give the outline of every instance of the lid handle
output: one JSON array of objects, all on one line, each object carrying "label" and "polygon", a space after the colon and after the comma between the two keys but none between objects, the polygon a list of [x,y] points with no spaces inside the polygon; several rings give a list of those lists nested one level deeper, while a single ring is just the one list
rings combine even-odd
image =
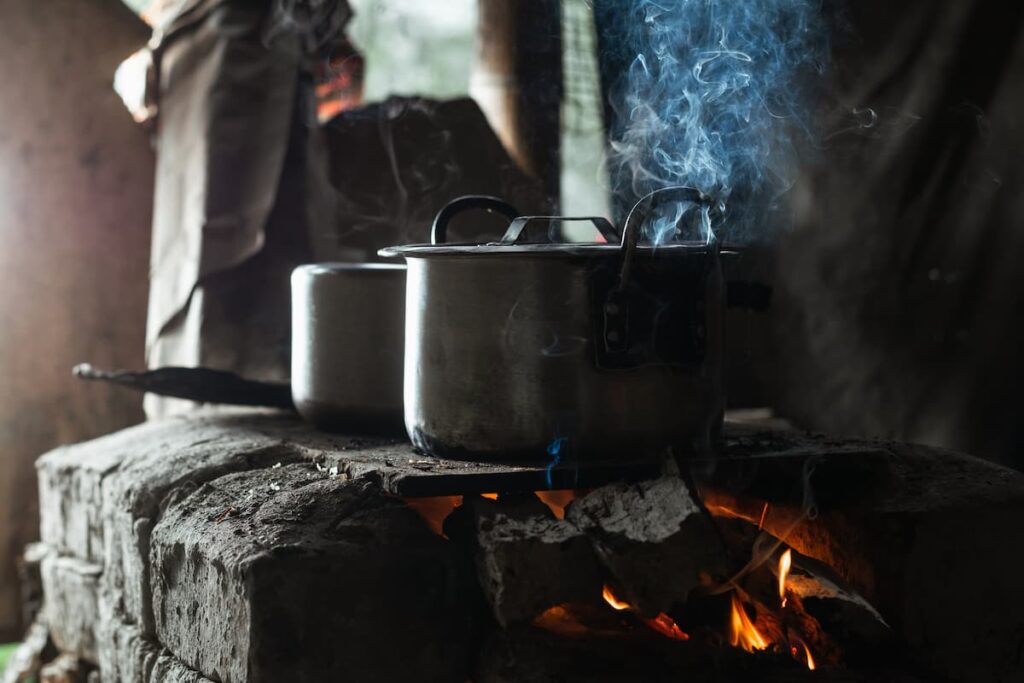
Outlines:
[{"label": "lid handle", "polygon": [[578,221],[589,221],[594,225],[606,242],[614,243],[620,240],[619,235],[608,220],[599,216],[562,217],[550,216],[519,216],[513,220],[500,242],[506,245],[519,243],[521,239],[527,237],[527,227],[531,222]]}]

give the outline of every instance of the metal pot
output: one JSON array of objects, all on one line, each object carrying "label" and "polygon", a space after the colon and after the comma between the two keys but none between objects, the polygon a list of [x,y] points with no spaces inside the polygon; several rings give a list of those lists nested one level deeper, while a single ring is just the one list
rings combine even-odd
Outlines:
[{"label": "metal pot", "polygon": [[295,407],[302,416],[322,428],[360,433],[401,433],[403,409],[403,357],[406,266],[399,264],[359,264],[327,263],[300,266],[292,272],[292,331],[291,390]]},{"label": "metal pot", "polygon": [[[556,219],[592,221],[610,243],[524,243],[528,226],[551,218],[516,217],[500,242],[481,245],[451,244],[412,245],[381,250],[381,255],[404,255],[408,263],[405,375],[405,425],[413,444],[432,455],[453,458],[549,461],[605,457],[630,458],[665,446],[686,447],[709,440],[720,428],[723,410],[721,329],[724,292],[719,246],[713,241],[675,243],[656,247],[638,245],[641,228],[654,204],[669,201],[711,205],[708,198],[692,188],[665,188],[646,197],[635,206],[626,221],[621,241],[604,219]],[[438,215],[445,221],[466,206],[504,211],[497,200],[461,199]],[[443,224],[433,228],[435,238],[444,234]]]}]

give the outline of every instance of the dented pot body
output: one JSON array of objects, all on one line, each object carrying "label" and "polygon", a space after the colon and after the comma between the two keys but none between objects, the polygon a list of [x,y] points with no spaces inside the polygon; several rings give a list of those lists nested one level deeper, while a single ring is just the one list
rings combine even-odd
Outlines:
[{"label": "dented pot body", "polygon": [[407,433],[418,448],[437,457],[544,462],[605,458],[629,459],[667,447],[690,449],[711,441],[720,429],[724,402],[722,384],[722,325],[724,290],[719,253],[705,245],[676,245],[660,249],[639,248],[633,256],[629,287],[619,287],[624,252],[616,245],[565,246],[539,245],[464,247],[449,245],[400,248],[408,263],[405,329],[404,416]]}]

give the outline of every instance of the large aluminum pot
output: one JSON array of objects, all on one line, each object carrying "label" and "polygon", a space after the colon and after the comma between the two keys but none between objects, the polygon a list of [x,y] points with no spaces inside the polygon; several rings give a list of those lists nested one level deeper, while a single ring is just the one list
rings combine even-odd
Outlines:
[{"label": "large aluminum pot", "polygon": [[[720,428],[723,410],[721,333],[724,293],[719,248],[713,240],[666,244],[656,248],[638,243],[642,225],[654,205],[665,202],[711,205],[707,197],[690,188],[666,188],[644,198],[629,214],[620,243],[523,243],[527,227],[540,221],[531,217],[515,218],[501,242],[483,245],[447,244],[414,245],[381,250],[382,255],[404,255],[408,264],[405,375],[405,425],[414,445],[429,453],[448,458],[549,461],[594,458],[629,458],[670,446],[686,449],[710,441]],[[606,238],[618,239],[605,221],[594,221]],[[464,201],[475,208],[488,205],[478,197]],[[450,207],[438,216],[445,219],[458,211]],[[445,231],[435,224],[434,238]]]},{"label": "large aluminum pot", "polygon": [[360,433],[401,433],[403,418],[403,362],[406,267],[401,264],[362,264],[325,263],[300,266],[292,273],[292,330],[291,389],[295,406],[301,415],[322,428]]}]

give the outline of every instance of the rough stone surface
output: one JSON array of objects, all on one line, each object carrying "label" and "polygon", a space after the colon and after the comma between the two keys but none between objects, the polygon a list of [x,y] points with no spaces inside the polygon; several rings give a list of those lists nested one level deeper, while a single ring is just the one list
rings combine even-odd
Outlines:
[{"label": "rough stone surface", "polygon": [[102,674],[102,683],[209,683],[209,680],[186,666],[152,639],[146,636],[135,626],[115,620],[106,621],[102,631],[104,640],[101,644],[101,655],[100,670]]},{"label": "rough stone surface", "polygon": [[210,681],[198,673],[183,665],[178,659],[164,650],[156,660],[149,678],[148,683],[202,683]]},{"label": "rough stone surface", "polygon": [[384,496],[368,482],[347,482],[304,463],[231,474],[207,483],[171,506],[153,530],[151,548],[153,603],[158,639],[187,665],[222,683],[331,680],[390,681],[415,676],[429,680],[463,680],[468,660],[466,585],[459,572],[458,557],[451,545],[429,531],[421,519],[399,500]]},{"label": "rough stone surface", "polygon": [[243,413],[236,416],[212,416],[200,418],[173,418],[154,424],[143,438],[136,438],[132,449],[125,454],[117,469],[104,480],[103,497],[105,589],[116,613],[141,626],[145,633],[154,633],[149,591],[149,568],[148,561],[150,534],[169,497],[193,490],[204,482],[230,472],[263,468],[302,457],[301,452],[286,441],[280,429],[281,425],[294,426],[294,419],[273,415]]},{"label": "rough stone surface", "polygon": [[116,470],[128,449],[153,428],[148,425],[129,429],[73,446],[59,448],[43,455],[36,462],[40,503],[40,528],[41,540],[59,553],[98,563],[103,562],[102,481],[107,475]]},{"label": "rough stone surface", "polygon": [[94,669],[74,655],[67,653],[62,653],[53,660],[42,667],[39,677],[40,683],[87,683]]},{"label": "rough stone surface", "polygon": [[[105,677],[149,683],[158,669],[187,681],[198,671],[212,681],[310,680],[330,674],[363,680],[403,678],[408,670],[462,672],[469,640],[464,598],[478,587],[452,549],[397,500],[381,494],[397,481],[423,477],[458,486],[465,476],[493,476],[478,466],[466,468],[417,459],[400,444],[315,433],[293,417],[248,411],[168,419],[46,455],[40,461],[40,490],[48,502],[43,534],[63,552],[47,569],[56,594],[71,584],[52,578],[75,560],[104,567],[95,612],[101,625],[96,654]],[[727,512],[764,527],[801,553],[834,567],[842,581],[870,601],[911,648],[921,666],[955,679],[1014,680],[1024,666],[1024,597],[1016,587],[1022,550],[1012,543],[1024,513],[1024,476],[962,455],[914,446],[753,431],[726,435],[726,457],[694,464],[692,475],[716,516]],[[649,614],[682,601],[703,571],[718,572],[718,541],[678,477],[601,487],[569,504],[562,522],[534,503],[513,511],[512,499],[474,502],[477,565],[503,580],[499,590],[486,587],[502,624],[527,620],[538,607],[598,594],[597,577],[611,576],[619,595]],[[158,635],[175,655],[160,669]]]},{"label": "rough stone surface", "polygon": [[41,530],[44,540],[64,555],[83,559],[104,566],[104,592],[117,616],[141,626],[146,633],[154,633],[148,575],[149,537],[169,495],[190,491],[207,481],[230,472],[271,467],[278,462],[314,460],[347,473],[346,461],[354,461],[360,474],[367,475],[387,461],[400,462],[411,454],[408,445],[394,447],[388,457],[360,456],[361,450],[373,451],[394,440],[343,437],[315,432],[293,415],[259,410],[220,410],[150,422],[88,442],[54,450],[38,459],[39,493],[42,501]]},{"label": "rough stone surface", "polygon": [[18,574],[21,585],[21,591],[23,623],[30,624],[34,623],[42,609],[44,592],[42,582],[41,566],[43,558],[50,552],[49,547],[40,542],[27,545],[18,562]]},{"label": "rough stone surface", "polygon": [[42,577],[45,597],[44,604],[44,616],[54,642],[60,650],[95,664],[98,660],[96,629],[100,621],[100,583],[101,567],[75,558],[61,557],[51,553],[42,559]]},{"label": "rough stone surface", "polygon": [[0,683],[25,683],[37,677],[44,661],[53,658],[57,653],[50,638],[47,626],[41,619],[37,619],[29,628],[22,638],[21,642],[8,659],[5,669],[0,672]]},{"label": "rough stone surface", "polygon": [[100,666],[104,683],[148,683],[156,661],[162,652],[159,645],[145,637],[137,627],[112,619],[105,622],[101,629]]}]

